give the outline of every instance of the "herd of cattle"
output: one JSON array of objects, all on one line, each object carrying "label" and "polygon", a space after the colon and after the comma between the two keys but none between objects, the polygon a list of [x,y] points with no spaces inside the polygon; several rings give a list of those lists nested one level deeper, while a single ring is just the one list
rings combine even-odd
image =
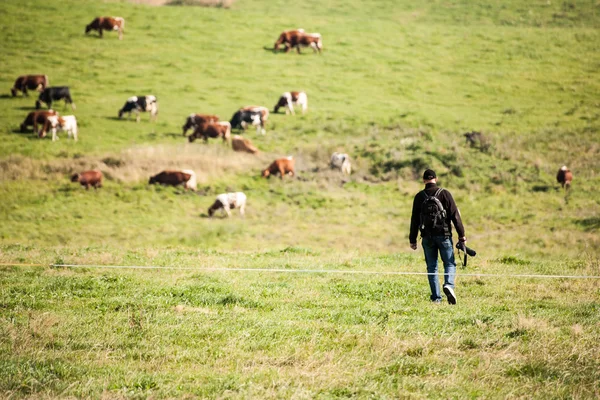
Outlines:
[{"label": "herd of cattle", "polygon": [[[26,132],[29,126],[41,138],[52,132],[52,141],[58,140],[57,131],[65,132],[77,142],[78,138],[77,118],[73,115],[62,115],[51,109],[53,102],[64,100],[66,109],[69,104],[73,112],[76,108],[68,86],[49,87],[48,75],[24,75],[18,77],[11,89],[13,98],[20,91],[24,96],[28,96],[28,90],[35,90],[39,92],[34,111],[30,112],[20,126],[20,132]],[[182,127],[183,137],[192,129],[192,134],[187,136],[189,143],[202,138],[206,143],[209,138],[220,138],[236,151],[254,154],[260,152],[250,140],[239,135],[230,136],[232,129],[246,130],[250,126],[255,126],[258,133],[265,134],[270,110],[266,107],[253,105],[237,109],[229,121],[221,121],[218,116],[206,114],[190,114]],[[318,33],[306,33],[302,28],[282,32],[275,43],[273,51],[277,52],[282,45],[286,53],[295,47],[299,54],[301,47],[310,47],[315,52],[322,52],[322,36]],[[129,97],[117,114],[120,119],[127,113],[130,119],[132,111],[140,122],[140,112],[149,112],[150,121],[156,120],[158,112],[158,99],[153,94]],[[149,183],[177,186],[181,185],[187,190],[196,190],[197,186],[196,176],[193,170],[166,170],[150,178]],[[243,216],[247,198],[242,192],[220,194],[208,210],[209,217],[220,209],[229,217],[231,209],[238,208]],[[273,109],[274,114],[283,108],[286,114],[295,114],[295,106],[301,108],[303,115],[308,110],[308,97],[304,91],[291,91],[281,94]],[[103,31],[118,31],[120,40],[123,39],[125,20],[121,17],[98,17],[86,26],[85,33],[95,30],[103,37]],[[262,173],[263,178],[279,174],[282,180],[285,175],[295,176],[295,159],[291,156],[274,160]],[[103,176],[101,171],[91,170],[71,176],[71,182],[78,182],[87,189],[102,187]],[[344,174],[351,175],[351,165],[348,153],[332,153],[329,167],[340,170]],[[557,174],[557,180],[564,188],[569,189],[573,178],[571,171],[564,165]],[[464,134],[472,146],[478,141],[482,149],[484,145],[483,137],[478,131]],[[48,110],[40,110],[41,106],[46,105]]]}]

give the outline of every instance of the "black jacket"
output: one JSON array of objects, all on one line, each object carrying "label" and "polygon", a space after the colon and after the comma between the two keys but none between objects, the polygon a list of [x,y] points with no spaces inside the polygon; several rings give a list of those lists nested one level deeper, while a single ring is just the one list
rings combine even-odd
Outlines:
[{"label": "black jacket", "polygon": [[[459,238],[464,237],[465,233],[459,210],[450,192],[444,189],[438,196],[438,198],[447,212],[446,223],[449,229],[449,235],[452,236],[452,227],[450,223],[452,221],[456,229]],[[410,243],[416,243],[419,230],[421,207],[426,197],[422,190],[415,197],[413,203],[411,222],[409,238]],[[439,188],[435,183],[427,183],[424,190],[429,196],[433,196]],[[445,234],[443,230],[431,233],[436,236],[444,236]]]}]

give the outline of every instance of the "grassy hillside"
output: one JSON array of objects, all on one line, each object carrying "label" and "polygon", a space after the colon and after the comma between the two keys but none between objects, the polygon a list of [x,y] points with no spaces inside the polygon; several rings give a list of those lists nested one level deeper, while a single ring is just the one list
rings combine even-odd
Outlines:
[{"label": "grassy hillside", "polygon": [[[5,397],[294,397],[303,398],[364,397],[599,397],[597,352],[600,294],[597,281],[546,280],[463,276],[458,282],[459,307],[430,307],[425,276],[201,272],[208,267],[424,272],[423,253],[408,249],[409,212],[424,169],[431,166],[458,201],[471,245],[480,252],[461,273],[600,275],[600,177],[600,5],[590,1],[365,1],[235,1],[231,8],[155,7],[128,2],[80,0],[0,1],[0,107],[0,263],[56,263],[169,266],[194,270],[141,271],[0,267],[0,385]],[[191,112],[212,113],[227,121],[238,107],[255,103],[272,108],[282,91],[305,90],[310,100],[307,115],[270,114],[266,136],[244,132],[262,152],[257,156],[235,153],[218,141],[187,143],[180,128]],[[18,75],[45,72],[53,85],[70,85],[80,129],[80,141],[39,139],[32,133],[18,133],[19,124],[34,105],[36,96],[11,98],[9,89]],[[299,27],[323,34],[324,53],[272,53],[272,45],[282,30]],[[242,189],[248,196],[247,218],[207,219],[206,211],[218,193]],[[117,112],[130,95],[156,94],[159,101],[158,122],[118,120]],[[166,168],[193,168],[199,177],[198,193],[147,185],[148,177]],[[119,15],[126,19],[124,41],[109,31],[102,40],[84,34],[84,27],[97,15]],[[275,157],[294,155],[299,173],[295,179],[261,179],[260,173]],[[107,178],[103,189],[88,192],[68,181],[69,174],[90,168],[100,168]],[[354,174],[346,178],[327,167],[332,151],[351,154]],[[575,175],[572,191],[566,196],[554,179],[557,169],[566,163]],[[463,132],[482,131],[490,145],[486,152],[466,145]]]}]

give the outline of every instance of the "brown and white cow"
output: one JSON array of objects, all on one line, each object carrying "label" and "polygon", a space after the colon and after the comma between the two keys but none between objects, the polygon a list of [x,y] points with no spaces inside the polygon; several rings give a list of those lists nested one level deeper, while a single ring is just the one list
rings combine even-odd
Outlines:
[{"label": "brown and white cow", "polygon": [[280,45],[285,45],[285,52],[289,52],[290,49],[298,44],[298,39],[300,35],[304,34],[304,29],[299,29],[283,31],[274,45],[274,52],[278,51]]},{"label": "brown and white cow", "polygon": [[557,180],[561,185],[561,186],[567,190],[569,190],[571,185],[573,178],[572,172],[566,167],[568,166],[562,166],[559,170],[557,174]]},{"label": "brown and white cow", "polygon": [[233,209],[238,208],[242,217],[245,215],[245,208],[247,199],[245,194],[242,192],[234,192],[230,193],[223,193],[217,196],[215,201],[208,210],[209,217],[212,217],[216,211],[220,209],[229,217],[231,216],[230,210]]},{"label": "brown and white cow", "polygon": [[49,80],[47,75],[24,75],[18,77],[11,89],[11,93],[14,98],[17,94],[17,91],[21,91],[24,96],[28,96],[27,90],[36,90],[42,93],[49,84]]},{"label": "brown and white cow", "polygon": [[322,36],[318,33],[307,33],[302,29],[295,29],[297,30],[284,31],[280,35],[274,46],[274,51],[278,51],[280,45],[284,44],[286,53],[295,47],[300,54],[300,47],[311,47],[316,52],[321,52],[322,48]]},{"label": "brown and white cow", "polygon": [[123,40],[123,35],[125,22],[124,18],[120,17],[97,17],[89,24],[86,27],[85,33],[88,34],[92,30],[98,31],[101,38],[103,37],[103,30],[112,31],[119,31],[119,40]]},{"label": "brown and white cow", "polygon": [[95,189],[102,187],[103,175],[101,171],[97,170],[88,170],[90,171],[85,171],[77,174],[73,174],[71,178],[71,182],[78,182],[88,190],[91,185]]},{"label": "brown and white cow", "polygon": [[219,117],[215,115],[197,114],[190,114],[186,119],[186,121],[182,128],[183,130],[183,136],[186,136],[188,129],[194,129],[199,125],[203,123],[214,123],[219,122]]},{"label": "brown and white cow", "polygon": [[301,92],[293,91],[291,92],[284,92],[280,97],[277,104],[274,107],[273,113],[277,113],[280,108],[284,107],[286,114],[290,113],[295,114],[293,105],[301,106],[303,115],[306,111],[308,102],[306,92]]},{"label": "brown and white cow", "polygon": [[78,129],[76,117],[74,115],[60,116],[57,115],[53,116],[48,116],[46,121],[41,132],[39,133],[39,137],[44,137],[48,131],[52,131],[52,141],[58,140],[57,131],[58,130],[67,132],[69,138],[73,137],[74,141],[78,141]]},{"label": "brown and white cow", "polygon": [[252,153],[250,154],[255,154],[260,151],[254,146],[250,140],[239,135],[234,135],[232,139],[232,148],[234,151]]},{"label": "brown and white cow", "polygon": [[284,175],[288,174],[291,176],[295,176],[295,161],[292,156],[288,156],[288,157],[275,160],[264,170],[262,172],[262,176],[268,178],[272,175],[279,173],[282,180],[283,180]]},{"label": "brown and white cow", "polygon": [[214,123],[203,123],[199,125],[195,128],[193,133],[188,138],[189,142],[193,142],[196,139],[202,138],[206,142],[208,142],[208,138],[217,138],[221,137],[224,142],[229,142],[231,135],[231,124],[226,121],[221,121]]},{"label": "brown and white cow", "polygon": [[154,184],[156,183],[164,185],[176,186],[183,185],[186,190],[190,189],[194,191],[197,189],[197,181],[195,172],[191,170],[165,170],[149,179],[149,184]]},{"label": "brown and white cow", "polygon": [[38,129],[38,125],[44,126],[49,116],[55,116],[59,114],[51,109],[49,110],[41,110],[33,111],[28,114],[23,122],[20,126],[20,131],[25,132],[28,126],[33,126],[34,132],[39,134]]}]

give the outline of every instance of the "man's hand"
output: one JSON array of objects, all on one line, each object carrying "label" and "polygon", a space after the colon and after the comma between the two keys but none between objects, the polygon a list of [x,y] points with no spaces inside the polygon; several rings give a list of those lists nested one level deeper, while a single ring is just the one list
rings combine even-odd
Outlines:
[{"label": "man's hand", "polygon": [[417,243],[410,243],[410,245],[411,249],[416,250],[417,248]]},{"label": "man's hand", "polygon": [[466,237],[462,237],[458,239],[460,240],[459,241],[463,243],[464,244],[466,244],[467,240],[467,239]]}]

